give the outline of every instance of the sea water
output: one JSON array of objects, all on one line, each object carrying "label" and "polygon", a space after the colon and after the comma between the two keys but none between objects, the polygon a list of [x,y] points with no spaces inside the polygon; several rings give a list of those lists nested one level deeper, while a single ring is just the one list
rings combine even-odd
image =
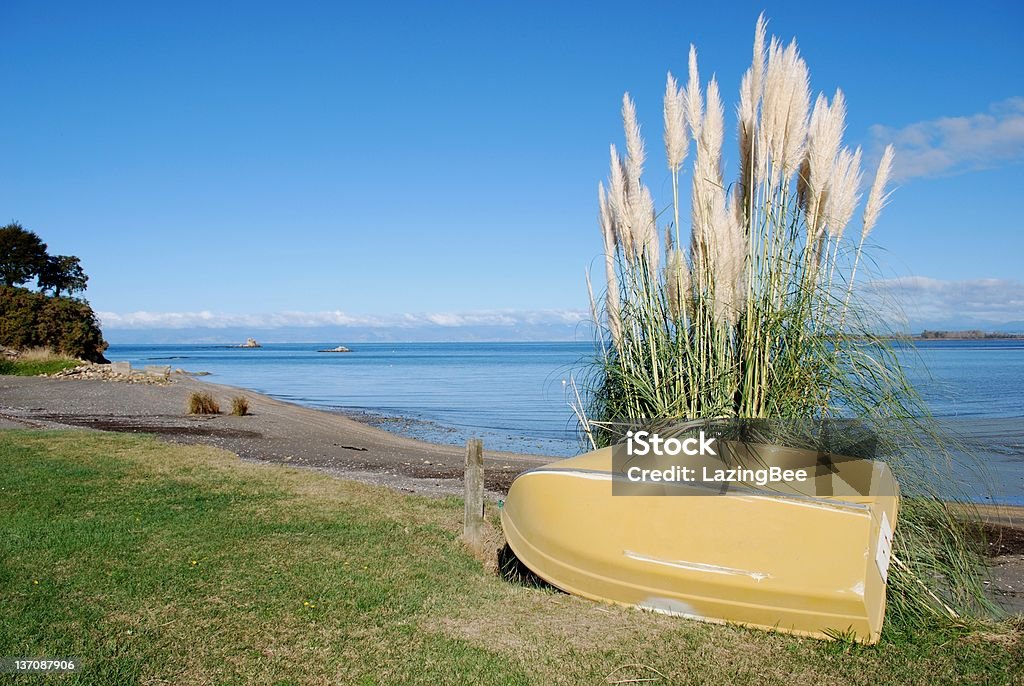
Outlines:
[{"label": "sea water", "polygon": [[[209,372],[211,382],[251,389],[285,401],[349,414],[387,430],[431,442],[461,444],[469,437],[482,437],[488,449],[562,456],[576,455],[584,449],[571,405],[576,402],[574,383],[584,392],[588,364],[595,354],[591,343],[351,343],[352,353],[317,352],[338,345],[334,341],[321,343],[268,344],[256,350],[213,345],[110,345],[107,358],[130,361],[134,366],[165,365],[194,372]],[[920,341],[895,344],[904,367],[934,414],[965,434],[971,450],[992,468],[989,476],[1000,500],[1024,504],[1024,340],[972,340],[964,341]]]},{"label": "sea water", "polygon": [[166,365],[194,372],[210,372],[203,380],[251,389],[279,399],[313,407],[343,412],[397,433],[437,443],[463,444],[468,437],[481,437],[490,449],[561,456],[578,454],[580,446],[570,405],[573,381],[579,384],[583,367],[593,353],[592,343],[350,343],[351,353],[317,352],[338,346],[337,342],[265,345],[261,348],[248,349],[211,345],[111,345],[106,354],[111,361],[128,360],[135,366]]}]

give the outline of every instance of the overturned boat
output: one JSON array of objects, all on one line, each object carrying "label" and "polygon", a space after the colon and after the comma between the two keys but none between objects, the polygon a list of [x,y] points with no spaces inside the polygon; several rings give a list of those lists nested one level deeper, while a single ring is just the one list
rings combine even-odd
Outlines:
[{"label": "overturned boat", "polygon": [[[722,442],[718,457],[699,457],[685,462],[692,479],[678,478],[680,458],[662,455],[626,456],[621,445],[566,459],[523,473],[512,484],[500,513],[507,543],[523,564],[553,586],[580,596],[705,621],[738,624],[822,638],[845,636],[866,643],[877,642],[882,628],[893,531],[897,523],[898,487],[887,465],[876,460],[842,460],[819,452],[764,445]],[[771,481],[764,474],[790,477]]]}]

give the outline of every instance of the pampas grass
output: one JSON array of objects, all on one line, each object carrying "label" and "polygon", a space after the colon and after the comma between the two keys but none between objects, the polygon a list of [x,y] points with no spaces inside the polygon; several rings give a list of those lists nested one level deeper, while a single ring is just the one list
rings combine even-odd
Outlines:
[{"label": "pampas grass", "polygon": [[890,194],[885,191],[891,174],[894,157],[894,149],[892,145],[887,145],[884,151],[873,183],[870,190],[863,217],[863,226],[861,240],[866,239],[878,221],[881,211],[887,203]]},{"label": "pampas grass", "polygon": [[[885,326],[856,300],[854,285],[867,238],[876,226],[886,203],[894,150],[886,148],[868,194],[860,233],[851,240],[846,231],[862,201],[862,152],[842,145],[847,105],[842,92],[817,96],[812,111],[809,71],[794,41],[786,45],[767,37],[763,16],[755,28],[753,59],[742,80],[738,108],[738,179],[727,183],[723,169],[724,109],[715,78],[701,88],[696,49],[691,46],[685,89],[669,73],[663,100],[664,139],[673,205],[657,215],[670,218],[663,231],[657,227],[653,197],[641,178],[646,155],[634,101],[626,93],[622,105],[626,159],[612,146],[608,186],[598,185],[599,212],[608,293],[591,307],[604,323],[588,408],[578,408],[579,423],[591,444],[607,445],[628,427],[671,419],[742,418],[856,418],[896,423],[900,437],[928,433],[927,409],[908,382],[890,342],[876,333]],[[908,467],[906,444],[888,442],[883,448],[906,493],[891,584],[892,609],[900,619],[959,616],[985,604],[977,571],[978,560],[967,544],[964,532],[931,483]],[[679,220],[685,213],[679,187],[687,172],[688,139],[693,142],[688,237]]]},{"label": "pampas grass", "polygon": [[682,166],[688,152],[689,140],[687,134],[685,111],[686,104],[684,95],[678,85],[676,80],[670,72],[667,77],[666,84],[666,89],[663,101],[664,137],[668,167],[673,174],[677,173]]}]

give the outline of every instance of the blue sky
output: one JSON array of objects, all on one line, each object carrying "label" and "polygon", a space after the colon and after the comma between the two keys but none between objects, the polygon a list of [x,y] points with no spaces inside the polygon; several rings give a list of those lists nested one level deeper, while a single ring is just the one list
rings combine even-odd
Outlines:
[{"label": "blue sky", "polygon": [[[1024,176],[1023,6],[1016,3],[799,4],[731,2],[726,12],[710,3],[588,3],[392,3],[43,3],[6,1],[0,8],[0,75],[7,104],[0,113],[0,214],[38,232],[55,252],[79,255],[91,279],[87,296],[109,329],[206,325],[397,325],[410,318],[443,326],[473,326],[474,317],[502,317],[512,338],[518,316],[564,323],[587,306],[583,271],[600,253],[594,189],[606,173],[608,143],[620,143],[619,102],[626,89],[635,96],[651,155],[646,181],[664,203],[668,174],[662,170],[660,104],[667,69],[684,77],[687,46],[697,44],[703,79],[717,73],[730,114],[759,11],[767,12],[770,33],[798,39],[816,91],[845,90],[849,106],[847,141],[871,151],[896,140],[900,186],[874,235],[890,276],[912,285],[925,323],[1024,321],[1024,229],[1018,199]],[[969,291],[974,307],[957,301]]]}]

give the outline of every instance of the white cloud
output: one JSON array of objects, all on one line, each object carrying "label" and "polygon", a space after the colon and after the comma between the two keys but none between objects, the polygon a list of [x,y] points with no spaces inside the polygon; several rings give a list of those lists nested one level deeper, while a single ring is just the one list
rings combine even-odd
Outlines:
[{"label": "white cloud", "polygon": [[127,313],[99,312],[99,318],[104,329],[118,330],[203,328],[218,329],[237,327],[257,329],[273,329],[289,327],[309,327],[336,326],[378,329],[435,326],[448,328],[482,326],[514,327],[524,325],[572,325],[583,321],[589,316],[586,312],[573,310],[493,311],[462,313],[440,313],[381,315],[350,315],[341,311],[311,312],[288,311],[275,313],[253,314],[214,313],[206,310],[195,312],[156,312],[140,311]]},{"label": "white cloud", "polygon": [[[113,331],[176,330],[199,329],[210,331],[232,328],[255,330],[295,328],[342,327],[380,332],[410,331],[410,335],[420,335],[413,330],[428,329],[468,332],[476,328],[501,329],[514,337],[517,328],[541,327],[545,331],[569,329],[589,320],[589,313],[581,310],[501,310],[454,313],[439,312],[384,315],[353,315],[340,311],[310,312],[291,311],[260,314],[241,314],[219,313],[204,310],[193,312],[99,312],[103,329]],[[919,276],[870,281],[866,289],[880,317],[895,325],[916,330],[923,328],[997,328],[1004,324],[1017,323],[1017,328],[1024,328],[1024,282],[1006,279],[942,280]]]},{"label": "white cloud", "polygon": [[909,322],[927,326],[994,327],[1013,322],[1017,323],[1024,322],[1024,282],[1006,279],[942,280],[919,276],[901,277],[870,282],[869,288],[877,294],[896,302]]},{"label": "white cloud", "polygon": [[988,112],[956,117],[947,117],[918,122],[899,128],[876,125],[871,128],[872,139],[878,148],[892,142],[896,149],[894,177],[897,181],[911,178],[954,174],[989,168],[1024,160],[1024,97],[1014,97],[991,105]]}]

